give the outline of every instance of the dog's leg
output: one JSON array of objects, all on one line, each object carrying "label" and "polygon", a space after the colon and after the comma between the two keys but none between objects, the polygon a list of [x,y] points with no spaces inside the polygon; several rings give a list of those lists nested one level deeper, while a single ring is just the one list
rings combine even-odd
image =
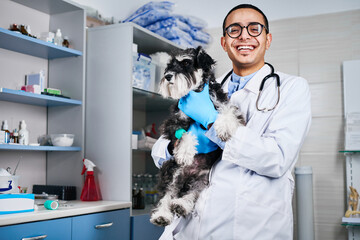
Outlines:
[{"label": "dog's leg", "polygon": [[226,141],[231,138],[233,134],[237,129],[240,126],[245,124],[245,122],[240,112],[237,107],[229,104],[225,104],[227,105],[222,105],[219,109],[219,114],[217,119],[214,124],[214,127],[217,135],[222,141]]},{"label": "dog's leg", "polygon": [[178,167],[180,168],[177,168],[173,175],[173,177],[172,181],[167,188],[166,191],[165,195],[161,198],[157,206],[152,212],[150,221],[154,224],[160,226],[166,226],[170,224],[172,222],[174,215],[171,211],[170,206],[171,206],[171,202],[174,196],[177,196],[179,189],[176,185],[178,178],[179,175],[182,171],[182,167]]},{"label": "dog's leg", "polygon": [[197,199],[199,195],[200,194],[196,191],[192,191],[180,198],[174,199],[171,202],[170,207],[171,211],[179,216],[183,216],[184,217],[190,213],[193,209],[195,205]]},{"label": "dog's leg", "polygon": [[197,147],[198,143],[197,138],[193,135],[188,133],[184,133],[178,144],[174,149],[174,155],[175,159],[178,164],[187,166],[188,165],[192,164],[194,157],[197,152],[196,145]]},{"label": "dog's leg", "polygon": [[185,216],[189,214],[193,209],[201,191],[207,187],[209,180],[209,174],[211,166],[206,163],[206,159],[205,155],[201,154],[196,156],[192,165],[185,167],[181,173],[177,178],[176,186],[179,190],[176,196],[177,198],[172,199],[170,207],[172,212],[180,216]]},{"label": "dog's leg", "polygon": [[172,222],[173,218],[173,214],[170,210],[171,197],[171,193],[170,191],[165,194],[165,195],[159,202],[157,206],[152,212],[150,222],[156,225],[161,226],[166,226],[170,224]]}]

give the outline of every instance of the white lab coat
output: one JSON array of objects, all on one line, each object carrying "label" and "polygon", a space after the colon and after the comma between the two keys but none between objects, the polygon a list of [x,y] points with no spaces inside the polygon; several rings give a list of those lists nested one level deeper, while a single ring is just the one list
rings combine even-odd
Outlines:
[{"label": "white lab coat", "polygon": [[[308,132],[311,121],[310,93],[308,85],[305,79],[278,72],[281,80],[280,102],[274,111],[266,112],[261,112],[256,109],[256,101],[259,91],[259,86],[263,78],[270,73],[270,68],[265,64],[247,84],[243,89],[234,93],[231,98],[231,103],[239,107],[245,116],[247,122],[246,127],[239,127],[232,137],[225,145],[222,158],[213,166],[210,177],[210,186],[202,192],[192,214],[186,218],[178,218],[169,226],[165,230],[160,239],[203,240],[288,240],[293,238],[293,214],[291,205],[294,187],[294,182],[291,171],[294,166],[304,139]],[[267,79],[260,101],[260,106],[271,107],[276,101],[277,94],[275,78]],[[152,155],[156,164],[160,158],[165,158],[165,150],[168,144],[167,140],[161,138],[153,147]],[[222,88],[227,91],[229,78]],[[217,79],[220,83],[222,78]]]}]

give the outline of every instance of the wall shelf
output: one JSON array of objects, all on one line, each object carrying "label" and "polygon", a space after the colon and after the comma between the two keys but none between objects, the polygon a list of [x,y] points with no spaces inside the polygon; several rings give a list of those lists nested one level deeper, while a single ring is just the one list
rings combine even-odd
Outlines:
[{"label": "wall shelf", "polygon": [[151,92],[134,87],[133,88],[133,106],[135,110],[150,111],[148,112],[155,111],[162,111],[167,110],[171,107],[170,106],[176,103],[176,100],[170,99],[164,99],[161,95],[157,93]]},{"label": "wall shelf", "polygon": [[60,97],[45,95],[38,94],[26,92],[19,90],[15,90],[4,88],[0,88],[0,100],[4,101],[15,102],[25,104],[26,104],[51,107],[56,106],[80,105],[82,104],[82,102],[78,100],[64,98]]},{"label": "wall shelf", "polygon": [[360,153],[360,150],[341,150],[343,151],[338,151],[341,153]]},{"label": "wall shelf", "polygon": [[66,147],[48,146],[32,146],[26,145],[8,144],[0,144],[0,150],[16,150],[35,151],[81,151],[81,147]]},{"label": "wall shelf", "polygon": [[55,45],[56,44],[51,43],[38,39],[27,36],[20,33],[1,28],[0,29],[0,47],[8,50],[17,52],[29,55],[46,59],[50,59],[70,57],[82,56],[82,52],[80,51]]}]

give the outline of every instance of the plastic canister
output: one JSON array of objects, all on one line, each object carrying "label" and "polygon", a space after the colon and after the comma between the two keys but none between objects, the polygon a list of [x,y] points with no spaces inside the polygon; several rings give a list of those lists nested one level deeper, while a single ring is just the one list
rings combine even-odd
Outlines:
[{"label": "plastic canister", "polygon": [[0,193],[19,193],[18,182],[18,180],[20,176],[14,175],[10,175],[12,176],[0,176]]},{"label": "plastic canister", "polygon": [[297,221],[297,234],[298,240],[311,240],[315,239],[314,228],[314,221],[313,198],[313,187],[312,170],[312,166],[301,166],[295,168],[296,185]]}]

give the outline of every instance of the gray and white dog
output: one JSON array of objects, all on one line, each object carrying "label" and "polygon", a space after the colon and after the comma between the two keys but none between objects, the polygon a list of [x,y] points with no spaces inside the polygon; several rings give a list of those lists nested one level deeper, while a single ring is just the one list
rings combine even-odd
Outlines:
[{"label": "gray and white dog", "polygon": [[[169,151],[172,152],[174,157],[168,161],[164,162],[160,170],[160,179],[158,184],[158,188],[160,199],[156,207],[152,212],[150,221],[155,225],[164,226],[169,225],[172,221],[175,215],[184,217],[192,212],[200,193],[209,184],[209,175],[211,167],[221,155],[222,151],[220,148],[210,153],[197,153],[196,147],[198,143],[196,137],[190,133],[185,132],[180,139],[176,139],[175,132],[179,129],[189,130],[190,125],[195,122],[186,115],[178,108],[178,104],[172,106],[170,117],[164,121],[161,127],[161,131],[164,138],[170,140]],[[232,135],[240,125],[244,125],[244,119],[237,108],[229,104],[227,94],[222,91],[220,84],[216,82],[213,71],[214,61],[201,47],[182,50],[171,53],[170,59],[165,70],[164,76],[160,83],[160,94],[166,98],[172,98],[178,100],[192,91],[199,92],[203,90],[205,83],[209,84],[209,92],[210,98],[219,114],[213,126],[219,138],[223,141],[230,139]]]}]

